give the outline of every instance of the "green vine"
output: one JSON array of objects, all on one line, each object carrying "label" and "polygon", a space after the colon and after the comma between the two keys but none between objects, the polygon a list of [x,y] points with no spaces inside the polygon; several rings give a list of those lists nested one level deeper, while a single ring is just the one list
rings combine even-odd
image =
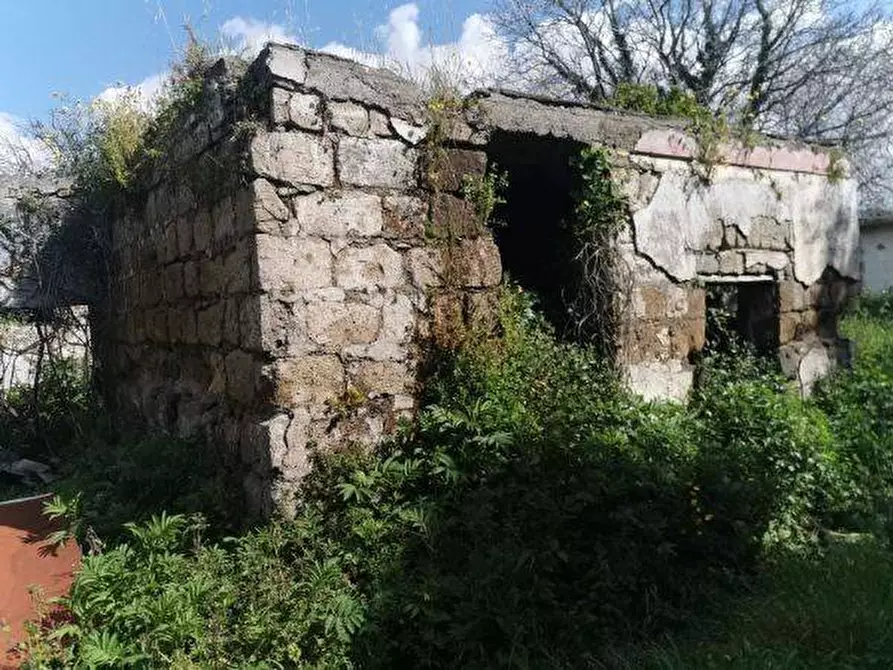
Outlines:
[{"label": "green vine", "polygon": [[839,148],[835,147],[828,152],[829,165],[827,171],[827,179],[832,184],[836,184],[843,180],[846,176],[845,157],[843,151]]},{"label": "green vine", "polygon": [[506,203],[504,194],[508,187],[508,173],[500,170],[494,165],[484,176],[472,175],[463,175],[462,192],[463,198],[473,206],[479,223],[483,227],[490,225],[492,221],[492,215],[497,207]]},{"label": "green vine", "polygon": [[574,194],[575,208],[570,227],[575,248],[573,257],[577,278],[571,295],[565,297],[571,334],[576,340],[593,344],[612,362],[616,356],[618,331],[622,300],[625,292],[622,283],[621,261],[616,241],[627,220],[627,203],[611,175],[610,155],[603,147],[588,147],[582,151],[575,165],[579,178]]},{"label": "green vine", "polygon": [[714,166],[720,161],[722,145],[736,138],[742,143],[745,148],[752,149],[756,144],[759,137],[750,124],[744,123],[733,126],[724,112],[716,113],[699,103],[693,94],[674,87],[664,90],[652,85],[622,83],[618,85],[614,93],[606,102],[609,106],[619,109],[642,113],[654,116],[678,118],[688,120],[688,129],[694,136],[698,144],[697,163],[703,167],[702,178],[707,181],[711,180]]}]

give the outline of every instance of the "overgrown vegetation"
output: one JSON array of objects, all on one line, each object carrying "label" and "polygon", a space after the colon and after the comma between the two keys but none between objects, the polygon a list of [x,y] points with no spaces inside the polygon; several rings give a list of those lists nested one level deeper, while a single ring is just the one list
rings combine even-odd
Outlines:
[{"label": "overgrown vegetation", "polygon": [[64,98],[52,112],[49,122],[36,124],[36,135],[51,151],[56,172],[74,179],[76,192],[88,207],[104,211],[120,205],[122,198],[138,189],[153,167],[174,148],[178,131],[186,114],[195,107],[202,93],[204,74],[210,64],[210,55],[206,47],[189,31],[189,39],[184,48],[182,58],[175,62],[161,92],[151,99],[138,89],[126,88],[105,99],[99,98],[88,103]]},{"label": "overgrown vegetation", "polygon": [[[604,101],[608,106],[646,114],[687,120],[689,129],[698,142],[698,155],[694,167],[703,171],[703,179],[710,181],[713,168],[721,159],[722,145],[736,139],[749,149],[754,147],[758,137],[748,116],[731,124],[723,111],[714,111],[699,102],[694,94],[674,86],[666,89],[651,85],[628,83],[619,83],[611,95]],[[839,157],[831,163],[839,164]]]},{"label": "overgrown vegetation", "polygon": [[[893,328],[888,297],[865,301],[847,324],[860,347],[854,372],[842,372],[820,386],[815,400],[805,402],[788,392],[785,382],[741,348],[704,359],[689,404],[647,403],[625,391],[610,364],[618,275],[610,253],[626,207],[607,175],[608,157],[598,150],[582,154],[574,227],[581,267],[595,284],[581,283],[574,309],[583,344],[564,342],[538,313],[534,299],[512,286],[503,287],[496,330],[469,331],[456,349],[441,352],[417,419],[375,450],[353,449],[318,455],[297,501],[297,516],[245,531],[230,522],[237,484],[220,474],[198,446],[166,438],[128,438],[91,419],[101,412],[82,375],[61,365],[52,391],[28,409],[66,450],[57,497],[48,511],[67,522],[57,541],[75,538],[88,550],[70,595],[49,605],[27,641],[28,667],[577,668],[626,663],[621,650],[646,638],[683,629],[665,648],[646,650],[643,662],[665,667],[707,667],[722,662],[802,660],[814,667],[838,662],[882,664],[891,658],[889,632],[880,614],[853,621],[849,641],[806,649],[820,625],[791,643],[778,634],[809,618],[785,613],[788,603],[820,603],[834,591],[802,593],[805,575],[830,588],[830,572],[849,565],[855,594],[872,578],[888,576],[893,462],[891,447]],[[71,144],[85,162],[72,167],[76,175],[95,175],[97,187],[125,194],[146,164],[165,153],[168,124],[183,111],[174,103],[151,122],[138,116],[101,117]],[[742,617],[719,621],[741,637],[690,645],[684,626],[709,601],[731,602],[742,587],[783,590],[789,600],[745,600]],[[499,199],[499,177],[494,172],[464,189],[485,222]],[[694,103],[686,95],[652,98],[650,91],[620,90],[630,104],[678,113]],[[854,531],[874,533],[855,556],[827,545],[829,535]],[[189,74],[175,99],[186,106],[199,89]],[[874,599],[853,600],[874,614],[888,605],[885,589]],[[445,131],[436,124],[429,137],[435,152]],[[455,100],[433,110],[448,122]],[[11,407],[28,402],[14,391],[6,396]],[[818,609],[828,627],[839,610]],[[746,618],[762,607],[774,620]],[[855,637],[860,624],[872,635]]]},{"label": "overgrown vegetation", "polygon": [[568,223],[573,240],[574,281],[566,298],[570,335],[578,341],[588,342],[596,346],[607,361],[612,362],[616,353],[619,326],[629,294],[626,272],[620,260],[616,239],[627,222],[627,204],[610,172],[610,158],[605,148],[586,148],[582,152],[575,166],[579,178],[574,195],[575,208],[571,219]]},{"label": "overgrown vegetation", "polygon": [[[295,521],[278,521],[234,539],[219,539],[199,516],[167,513],[162,484],[140,500],[131,496],[139,482],[108,486],[98,512],[126,499],[132,507],[111,516],[153,519],[113,531],[92,520],[109,537],[102,552],[88,557],[57,624],[31,635],[32,667],[223,667],[248,664],[259,667],[598,667],[637,657],[617,650],[643,637],[678,628],[711,601],[741,614],[728,624],[765,648],[755,651],[741,638],[692,638],[684,631],[659,649],[640,651],[659,667],[721,667],[725,659],[772,659],[788,648],[783,632],[757,615],[767,588],[787,593],[765,612],[788,626],[809,625],[809,598],[830,603],[815,613],[829,625],[834,566],[853,565],[853,589],[889,569],[884,524],[864,524],[885,511],[891,479],[874,443],[889,421],[891,330],[884,303],[868,302],[847,322],[852,336],[869,335],[853,370],[826,382],[814,403],[801,401],[778,379],[745,356],[708,358],[689,406],[644,403],[627,394],[596,350],[559,341],[524,293],[507,287],[501,301],[499,337],[480,335],[442,358],[418,420],[372,454],[361,450],[316,457],[316,468],[303,488]],[[839,658],[888,659],[883,623],[868,611],[863,617],[877,636],[854,638]],[[828,534],[871,527],[878,535],[878,548],[834,550],[823,560]],[[826,644],[784,667],[819,667],[836,659],[834,645]],[[831,591],[803,591],[797,575],[813,575]],[[858,426],[844,419],[857,409],[864,412]],[[886,606],[880,595],[864,602],[873,608]],[[144,462],[133,471],[150,473],[156,467]],[[708,630],[722,637],[723,618]],[[754,596],[735,596],[748,583]],[[766,576],[750,582],[754,569]]]}]

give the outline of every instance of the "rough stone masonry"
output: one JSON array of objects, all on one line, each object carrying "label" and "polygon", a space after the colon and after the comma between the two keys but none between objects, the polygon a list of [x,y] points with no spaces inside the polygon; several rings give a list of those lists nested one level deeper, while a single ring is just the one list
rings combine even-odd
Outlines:
[{"label": "rough stone masonry", "polygon": [[[498,245],[462,192],[463,182],[485,174],[492,137],[537,137],[610,147],[617,177],[630,201],[630,223],[619,243],[631,275],[630,308],[623,323],[620,358],[633,388],[651,397],[683,397],[691,383],[690,355],[704,345],[706,282],[767,282],[777,288],[781,354],[793,376],[806,385],[837,356],[836,310],[857,277],[855,187],[849,177],[827,178],[837,167],[825,153],[784,143],[727,153],[708,180],[698,169],[696,142],[676,123],[494,92],[476,94],[447,118],[433,119],[418,88],[396,76],[332,56],[270,44],[244,74],[222,61],[208,74],[202,103],[185,125],[166,164],[157,169],[143,202],[112,225],[112,269],[108,320],[101,354],[118,411],[182,435],[203,436],[242,472],[252,508],[257,512],[288,511],[299,482],[308,469],[308,444],[326,448],[377,441],[416,408],[420,370],[432,338],[449,338],[451,325],[489,311],[503,272]],[[428,135],[440,134],[435,162]]]}]

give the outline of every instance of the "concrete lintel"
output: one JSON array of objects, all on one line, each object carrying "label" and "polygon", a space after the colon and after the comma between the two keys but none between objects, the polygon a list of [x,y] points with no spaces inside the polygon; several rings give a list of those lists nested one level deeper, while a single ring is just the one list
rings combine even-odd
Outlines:
[{"label": "concrete lintel", "polygon": [[758,275],[699,275],[698,280],[705,283],[720,284],[760,283],[772,282],[776,281],[776,277],[769,274],[762,274]]}]

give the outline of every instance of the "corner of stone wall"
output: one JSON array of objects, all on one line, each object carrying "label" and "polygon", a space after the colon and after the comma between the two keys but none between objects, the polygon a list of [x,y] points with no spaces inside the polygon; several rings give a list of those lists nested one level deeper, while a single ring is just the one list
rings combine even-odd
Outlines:
[{"label": "corner of stone wall", "polygon": [[[246,396],[255,399],[242,416],[240,446],[253,504],[266,514],[273,509],[288,512],[301,479],[309,469],[309,448],[335,449],[354,444],[371,445],[393,431],[399,421],[415,412],[420,381],[419,372],[447,302],[458,298],[467,314],[501,281],[500,259],[490,236],[468,224],[473,213],[460,196],[463,173],[483,172],[486,156],[453,146],[446,148],[452,181],[434,190],[428,180],[429,119],[419,90],[394,75],[331,56],[271,44],[252,67],[253,93],[263,101],[249,145],[247,185],[238,192],[238,220],[245,219],[254,251],[251,287],[241,307],[242,323],[250,333],[231,363],[256,384]],[[442,230],[449,230],[450,245],[443,245]]]}]

